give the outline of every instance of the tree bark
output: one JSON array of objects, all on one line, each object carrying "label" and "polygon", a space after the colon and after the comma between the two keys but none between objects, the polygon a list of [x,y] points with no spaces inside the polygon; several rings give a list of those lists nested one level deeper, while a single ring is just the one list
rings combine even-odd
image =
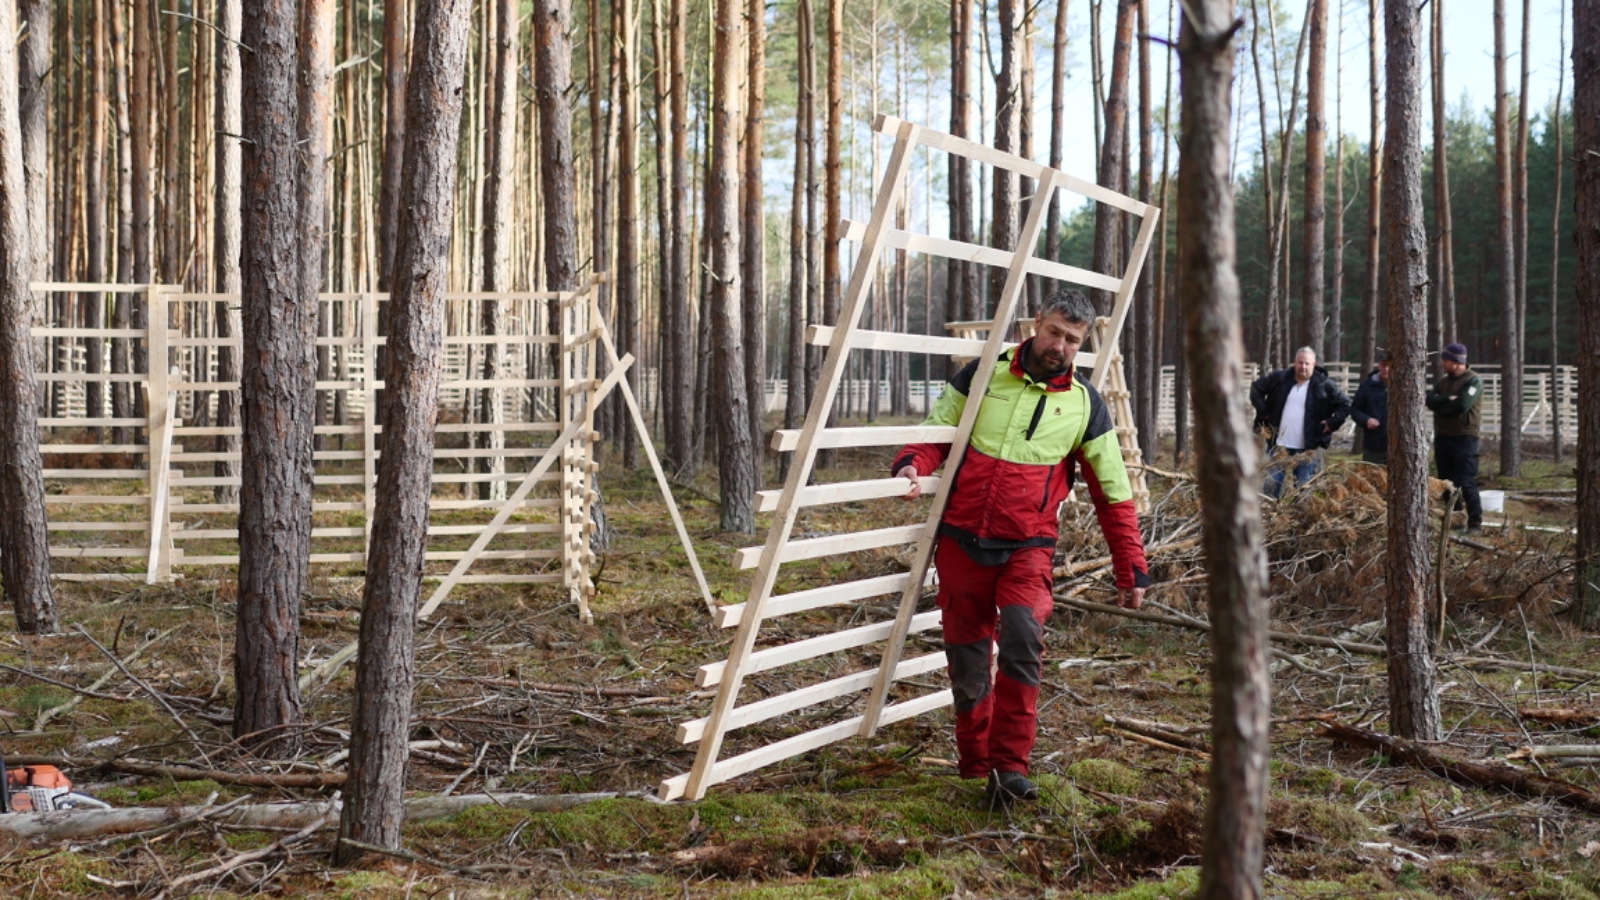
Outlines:
[{"label": "tree bark", "polygon": [[[1105,132],[1100,148],[1097,182],[1103,187],[1122,192],[1125,186],[1122,181],[1123,164],[1122,151],[1127,113],[1127,87],[1136,0],[1118,0],[1109,92],[1105,104]],[[1116,244],[1122,216],[1118,210],[1103,203],[1095,203],[1095,231],[1091,269],[1098,273],[1117,274]],[[1095,289],[1090,292],[1100,316],[1111,312],[1111,295],[1103,290]]]},{"label": "tree bark", "polygon": [[[381,167],[380,203],[378,229],[378,291],[388,291],[395,252],[398,215],[397,202],[403,178],[403,157],[406,135],[406,102],[408,45],[408,0],[383,0],[383,64],[385,96],[384,134]],[[369,411],[369,414],[380,415],[380,411]]]},{"label": "tree bark", "polygon": [[[1057,0],[1052,42],[1051,95],[1049,166],[1058,170],[1062,167],[1063,153],[1068,25],[1068,0]],[[1060,261],[1061,191],[1051,191],[1045,229],[1045,257],[1052,261]],[[952,161],[960,157],[956,154],[950,154]]]},{"label": "tree bark", "polygon": [[[34,345],[31,330],[35,303],[28,283],[32,264],[28,212],[27,180],[25,175],[18,94],[16,44],[8,38],[0,41],[0,329],[0,473],[0,520],[7,524],[0,532],[0,583],[14,610],[18,630],[24,633],[54,633],[60,629],[51,591],[47,517],[38,438]],[[16,34],[13,4],[0,2],[0,36]]]},{"label": "tree bark", "polygon": [[[999,43],[998,47],[999,67],[995,75],[996,112],[993,122],[994,134],[993,145],[1002,152],[1016,153],[1019,129],[1021,49],[1021,0],[998,0],[996,9]],[[992,201],[989,245],[1002,250],[1029,252],[1032,248],[1018,248],[1018,183],[1016,173],[996,166],[992,172]],[[979,318],[988,317],[989,303],[998,302],[1009,273],[1005,267],[988,267],[988,300]]]},{"label": "tree bark", "polygon": [[721,531],[747,534],[754,531],[753,499],[755,482],[751,435],[750,399],[746,394],[741,298],[738,133],[739,73],[742,67],[739,50],[744,0],[717,0],[713,65],[711,180],[708,185],[705,238],[711,245],[710,297],[715,361],[715,384]]},{"label": "tree bark", "polygon": [[1512,151],[1509,118],[1509,96],[1506,80],[1505,0],[1494,0],[1493,15],[1495,84],[1494,129],[1496,205],[1495,261],[1501,277],[1498,295],[1501,350],[1501,396],[1500,463],[1502,476],[1520,476],[1521,451],[1520,440],[1521,398],[1520,321],[1517,314],[1516,285],[1516,260],[1513,225],[1512,180]]},{"label": "tree bark", "polygon": [[[241,242],[241,147],[238,137],[242,127],[242,106],[238,41],[241,32],[242,12],[240,0],[217,0],[216,16],[215,165],[216,170],[214,231],[215,291],[227,295],[239,294],[242,288],[240,266]],[[240,490],[235,480],[241,477],[239,462],[242,447],[241,436],[230,431],[239,425],[240,390],[226,389],[218,392],[216,425],[227,430],[216,437],[215,450],[224,455],[214,463],[214,476],[229,480],[214,487],[213,493],[216,503],[238,503]],[[224,340],[242,334],[241,313],[238,304],[225,298],[214,305],[216,336],[225,341],[217,347],[217,381],[228,383],[240,380],[238,352]]]},{"label": "tree bark", "polygon": [[1305,180],[1303,250],[1305,275],[1303,280],[1301,341],[1315,351],[1319,360],[1325,357],[1327,328],[1324,297],[1324,248],[1326,217],[1325,171],[1326,167],[1325,78],[1327,39],[1328,0],[1312,0],[1309,18],[1308,70],[1304,176]]},{"label": "tree bark", "polygon": [[[49,112],[52,88],[51,36],[51,8],[57,0],[17,0],[17,15],[21,18],[22,38],[18,47],[18,75],[19,113],[26,186],[27,215],[29,226],[28,278],[38,280],[49,280],[51,221],[49,206]],[[58,121],[58,127],[66,127],[65,117]]]},{"label": "tree bark", "polygon": [[1331,282],[1328,301],[1327,351],[1329,360],[1343,360],[1347,349],[1343,337],[1343,291],[1345,280],[1345,195],[1344,191],[1345,143],[1342,127],[1343,22],[1344,7],[1341,3],[1339,10],[1335,56],[1335,178],[1333,207],[1334,231],[1332,243]]},{"label": "tree bark", "polygon": [[[571,117],[565,96],[571,85],[570,5],[567,0],[537,0],[533,10],[536,54],[535,78],[540,117],[540,171],[544,202],[545,268],[548,288],[555,291],[571,291],[578,287],[578,264],[576,202],[576,178],[573,161]],[[408,115],[415,110],[408,106]]]},{"label": "tree bark", "polygon": [[[970,138],[971,89],[973,0],[951,0],[950,12],[951,58],[951,134],[957,137]],[[974,236],[971,163],[964,155],[948,153],[949,177],[950,236],[952,240],[971,244]],[[951,258],[947,267],[946,322],[977,318],[980,298],[975,265]],[[954,375],[955,361],[950,360],[950,374]]]},{"label": "tree bark", "polygon": [[[423,576],[441,364],[447,266],[456,190],[456,165],[470,9],[469,0],[420,0],[417,6],[416,37],[407,89],[407,167],[400,199],[393,273],[394,291],[388,308],[390,352],[385,376],[390,398],[383,423],[389,438],[380,461],[368,576],[364,590],[346,802],[341,816],[336,860],[344,865],[360,853],[342,842],[350,839],[390,849],[400,847],[405,767],[414,676],[415,617]],[[563,11],[540,6],[535,24],[565,26]]]},{"label": "tree bark", "polygon": [[750,427],[751,489],[755,487],[755,476],[762,471],[764,454],[764,403],[766,378],[765,225],[762,170],[766,51],[765,0],[748,0],[745,18],[747,25],[746,41],[749,47],[747,97],[744,113],[743,171],[740,179],[742,232],[739,244],[742,260],[742,317],[746,388]]},{"label": "tree bark", "polygon": [[1425,408],[1421,402],[1426,381],[1427,251],[1421,192],[1421,33],[1419,9],[1409,0],[1385,0],[1386,70],[1384,220],[1389,349],[1391,358],[1389,425],[1389,484],[1387,513],[1386,608],[1390,726],[1395,735],[1420,740],[1437,740],[1442,730],[1427,624],[1426,593],[1431,568],[1428,550],[1428,489]]},{"label": "tree bark", "polygon": [[1432,46],[1433,152],[1433,193],[1437,240],[1435,251],[1435,274],[1438,284],[1436,296],[1441,344],[1457,341],[1453,246],[1453,225],[1449,181],[1448,142],[1446,138],[1447,118],[1443,37],[1443,1],[1437,0],[1431,8]]},{"label": "tree bark", "polygon": [[1366,373],[1375,365],[1377,334],[1380,315],[1380,258],[1381,196],[1383,180],[1383,163],[1382,142],[1377,136],[1381,134],[1381,89],[1379,61],[1380,21],[1379,14],[1380,4],[1375,0],[1369,0],[1369,72],[1370,134],[1374,136],[1369,142],[1368,153],[1367,280],[1364,292],[1363,314],[1364,320],[1361,372]]},{"label": "tree bark", "polygon": [[[1562,107],[1566,67],[1561,64],[1558,68],[1558,84],[1551,121],[1555,124],[1553,154],[1553,200],[1551,206],[1551,250],[1549,328],[1551,376],[1549,386],[1549,400],[1552,411],[1551,420],[1553,461],[1558,464],[1563,461],[1564,432],[1561,413],[1554,412],[1560,409],[1561,385],[1559,366],[1560,332],[1558,326],[1558,315],[1560,303],[1559,277],[1561,264],[1562,244],[1560,237],[1564,155],[1564,135]],[[1566,24],[1564,15],[1558,26],[1561,44],[1558,60],[1566,59]]]},{"label": "tree bark", "polygon": [[[133,254],[133,198],[131,117],[129,89],[129,66],[123,3],[107,0],[110,10],[109,28],[110,48],[109,63],[112,69],[116,108],[117,146],[117,218],[116,280],[121,284],[134,281]],[[128,383],[118,382],[111,385],[112,417],[121,418],[133,415]],[[112,339],[110,358],[112,373],[128,373],[130,364],[130,343],[126,338]],[[113,327],[120,329],[132,327],[131,297],[127,292],[119,292],[113,298]],[[122,443],[126,438],[126,428],[112,429],[113,443]]]},{"label": "tree bark", "polygon": [[[1523,0],[1520,57],[1520,87],[1518,97],[1513,166],[1513,250],[1515,261],[1516,316],[1518,323],[1518,338],[1517,357],[1524,366],[1528,358],[1526,348],[1528,328],[1527,280],[1528,260],[1528,149],[1530,120],[1529,103],[1531,0]],[[1518,386],[1524,382],[1519,366]]]},{"label": "tree bark", "polygon": [[670,376],[664,380],[663,391],[669,402],[663,404],[667,428],[667,454],[671,464],[681,469],[693,465],[693,435],[692,420],[697,356],[693,332],[690,260],[692,252],[689,227],[691,217],[688,133],[688,96],[691,89],[688,78],[686,33],[689,27],[687,0],[671,0],[671,20],[669,26],[671,81],[672,174],[671,178],[673,227],[671,283],[665,294],[669,339],[663,351],[673,359]]},{"label": "tree bark", "polygon": [[240,556],[236,627],[234,736],[249,745],[295,746],[289,729],[302,719],[297,674],[300,601],[308,586],[311,524],[314,308],[304,301],[297,229],[296,75],[296,4],[289,0],[252,0],[244,5],[242,52],[243,217],[242,221],[243,457],[239,523]]},{"label": "tree bark", "polygon": [[[1141,326],[1129,342],[1138,361],[1131,391],[1142,459],[1154,462],[1159,446],[1157,430],[1157,409],[1160,393],[1160,333],[1158,301],[1155,291],[1155,267],[1147,264],[1142,267],[1136,294]],[[1147,204],[1153,200],[1153,118],[1149,40],[1143,38],[1150,33],[1148,12],[1149,0],[1142,0],[1137,8],[1139,85],[1138,131],[1139,137],[1138,199]]]},{"label": "tree bark", "polygon": [[[619,354],[642,353],[639,336],[640,283],[638,268],[639,256],[638,107],[637,89],[638,67],[635,0],[614,0],[613,11],[616,21],[619,82],[618,205],[617,222],[616,341]],[[619,409],[619,429],[623,468],[631,472],[638,464],[638,435]],[[636,365],[624,376],[637,397],[638,379]]]},{"label": "tree bark", "polygon": [[[497,0],[496,31],[494,44],[492,108],[489,113],[483,243],[483,289],[488,292],[511,291],[510,251],[513,240],[513,211],[516,150],[516,116],[518,56],[518,5],[512,0]],[[486,299],[478,303],[478,334],[489,337],[505,334],[504,300]],[[503,423],[504,391],[487,387],[480,392],[481,421],[492,426]],[[505,348],[497,343],[483,344],[482,378],[497,379],[503,375]],[[496,479],[480,485],[480,498],[502,500],[506,497],[506,482]],[[505,473],[505,457],[490,457],[479,461],[478,471],[494,477]],[[476,443],[493,451],[505,446],[505,432],[493,427]]]},{"label": "tree bark", "polygon": [[[784,428],[797,428],[804,419],[808,403],[805,339],[810,247],[806,230],[807,192],[810,163],[811,133],[814,126],[814,78],[810,72],[806,38],[815,31],[811,0],[799,0],[796,4],[796,26],[799,37],[795,146],[795,164],[792,183],[790,228],[788,337],[786,371],[787,387],[784,421]],[[787,465],[787,456],[780,456],[780,466]]]},{"label": "tree bark", "polygon": [[[1578,389],[1580,397],[1600,397],[1600,11],[1594,4],[1575,2],[1573,6],[1573,100],[1577,277],[1576,290],[1578,324]],[[1580,624],[1591,629],[1600,624],[1600,403],[1578,403],[1577,459],[1578,497],[1578,534],[1575,565],[1575,606]]]},{"label": "tree bark", "polygon": [[[86,199],[85,207],[86,279],[93,284],[107,281],[105,236],[108,228],[106,175],[107,147],[106,121],[109,115],[106,80],[107,59],[106,16],[103,0],[90,0],[87,9],[89,37],[85,64],[88,70],[89,84],[87,155],[85,169]],[[85,415],[92,418],[105,416],[104,385],[94,377],[103,372],[103,340],[97,337],[84,337],[85,372],[90,376],[85,383]],[[105,294],[91,294],[86,297],[82,322],[86,329],[105,328]]]},{"label": "tree bark", "polygon": [[1243,23],[1232,19],[1232,4],[1216,0],[1185,3],[1179,42],[1182,115],[1178,195],[1180,292],[1188,343],[1208,350],[1191,358],[1196,390],[1197,451],[1212,618],[1212,761],[1199,898],[1260,897],[1264,844],[1270,687],[1267,666],[1267,610],[1263,594],[1266,566],[1257,490],[1259,459],[1245,401],[1239,287],[1235,266],[1234,211],[1229,161],[1230,91],[1233,76],[1234,36]]}]

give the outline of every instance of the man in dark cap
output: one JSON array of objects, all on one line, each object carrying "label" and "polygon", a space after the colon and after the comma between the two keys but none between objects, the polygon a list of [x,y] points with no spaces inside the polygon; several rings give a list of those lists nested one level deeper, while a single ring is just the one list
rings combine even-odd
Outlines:
[{"label": "man in dark cap", "polygon": [[1454,483],[1461,493],[1457,504],[1464,500],[1467,511],[1467,534],[1481,533],[1482,509],[1477,482],[1479,459],[1480,400],[1482,392],[1479,376],[1468,367],[1466,346],[1452,342],[1440,352],[1443,374],[1426,395],[1425,406],[1434,413],[1436,465],[1439,477]]}]

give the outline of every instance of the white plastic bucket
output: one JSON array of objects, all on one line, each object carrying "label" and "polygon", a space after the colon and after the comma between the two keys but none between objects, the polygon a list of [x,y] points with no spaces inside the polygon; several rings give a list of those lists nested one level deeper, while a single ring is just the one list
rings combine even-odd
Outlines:
[{"label": "white plastic bucket", "polygon": [[1483,511],[1487,512],[1502,513],[1504,508],[1505,493],[1500,490],[1486,490],[1479,492]]}]

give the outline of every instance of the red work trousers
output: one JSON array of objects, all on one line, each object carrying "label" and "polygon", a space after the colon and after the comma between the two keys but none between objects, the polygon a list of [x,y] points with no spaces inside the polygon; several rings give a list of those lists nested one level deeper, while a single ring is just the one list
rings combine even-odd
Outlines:
[{"label": "red work trousers", "polygon": [[[1036,735],[1037,699],[1040,686],[1043,626],[1054,606],[1051,594],[1053,547],[1018,548],[1002,565],[986,566],[975,563],[954,539],[942,538],[937,546],[935,558],[940,580],[938,603],[941,610],[948,669],[954,695],[959,772],[965,778],[985,778],[991,770],[1027,773]],[[991,649],[997,649],[997,660],[991,661]]]}]

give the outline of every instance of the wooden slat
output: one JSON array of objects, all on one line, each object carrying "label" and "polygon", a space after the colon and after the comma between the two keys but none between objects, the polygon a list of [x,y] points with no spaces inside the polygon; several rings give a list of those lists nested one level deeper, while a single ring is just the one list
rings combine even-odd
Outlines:
[{"label": "wooden slat", "polygon": [[[879,641],[889,637],[895,623],[891,621],[884,621],[815,637],[754,652],[747,657],[747,675]],[[720,684],[726,669],[726,661],[700,666],[696,681],[698,687],[704,688]],[[940,624],[941,613],[936,609],[913,617],[910,629],[912,633],[932,629]]]},{"label": "wooden slat", "polygon": [[[728,718],[728,729],[732,730],[771,719],[813,705],[831,700],[870,687],[876,674],[876,669],[869,669],[764,699],[758,702],[735,708]],[[941,651],[925,656],[901,661],[895,668],[894,676],[897,681],[945,668],[947,655]],[[700,718],[679,724],[677,739],[680,744],[696,743],[703,735],[707,718]]]},{"label": "wooden slat", "polygon": [[[816,446],[820,449],[830,449],[901,445],[909,443],[947,443],[955,436],[956,428],[952,426],[915,425],[911,426],[873,426],[826,428],[818,433]],[[792,452],[799,444],[801,430],[779,429],[773,434],[772,449],[781,452]]]},{"label": "wooden slat", "polygon": [[[918,540],[924,525],[894,527],[788,542],[777,555],[777,562],[790,562],[832,555],[906,544]],[[763,548],[752,547],[735,551],[734,564],[737,569],[748,569],[758,565]]]},{"label": "wooden slat", "polygon": [[[695,786],[700,792],[714,784],[722,783],[743,774],[848,738],[860,732],[864,721],[861,715],[732,757],[712,765]],[[952,692],[947,689],[900,703],[883,707],[879,719],[881,725],[916,717],[954,702]],[[658,790],[658,800],[667,801],[689,796],[695,771],[662,781]]]},{"label": "wooden slat", "polygon": [[[965,338],[923,335],[916,335],[858,329],[849,334],[849,348],[854,349],[866,349],[953,356],[972,356],[982,351],[983,341]],[[812,325],[807,327],[807,343],[816,346],[828,346],[833,338],[834,326]]]},{"label": "wooden slat", "polygon": [[[1010,268],[1015,259],[1015,254],[1006,250],[914,233],[897,229],[890,232],[888,238],[892,246],[912,252],[931,254],[946,258],[974,262],[1000,268]],[[1028,273],[1083,286],[1114,292],[1122,287],[1123,281],[1115,277],[1037,257],[1029,257],[1024,264]],[[859,240],[866,230],[863,223],[846,221],[845,226],[845,239]]]},{"label": "wooden slat", "polygon": [[[882,596],[902,591],[910,573],[898,573],[773,596],[768,601],[763,618],[768,619],[780,616]],[[732,627],[740,624],[747,604],[741,603],[718,608],[716,623],[718,627]],[[930,569],[925,581],[925,586],[936,584],[935,570]]]},{"label": "wooden slat", "polygon": [[[909,482],[902,477],[810,486],[801,490],[794,501],[798,507],[808,507],[838,503],[859,502],[869,500],[903,496],[910,488]],[[776,511],[782,492],[777,490],[758,491],[756,495],[757,502],[756,513]],[[936,475],[917,479],[924,496],[931,497],[936,492],[942,478]]]}]

